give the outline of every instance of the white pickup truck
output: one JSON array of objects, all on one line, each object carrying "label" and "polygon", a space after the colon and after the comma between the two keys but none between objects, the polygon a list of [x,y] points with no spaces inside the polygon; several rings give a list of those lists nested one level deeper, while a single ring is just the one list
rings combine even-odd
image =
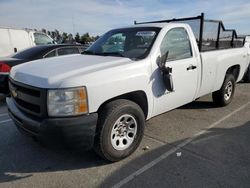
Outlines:
[{"label": "white pickup truck", "polygon": [[43,142],[64,144],[84,149],[93,148],[101,156],[110,161],[118,161],[130,155],[139,145],[143,137],[145,121],[153,117],[189,103],[206,94],[213,93],[213,101],[223,107],[231,102],[235,91],[235,83],[241,80],[248,64],[247,49],[237,36],[234,29],[232,37],[228,42],[228,37],[217,41],[212,40],[212,34],[207,38],[201,36],[206,24],[202,14],[201,16],[193,18],[199,21],[199,33],[194,34],[189,24],[185,24],[186,19],[137,24],[130,27],[115,29],[110,31],[105,34],[81,55],[73,55],[39,60],[17,66],[11,70],[9,83],[11,94],[7,101],[10,116],[21,131]]},{"label": "white pickup truck", "polygon": [[[247,66],[246,67],[245,75],[244,78],[243,78],[246,83],[250,83],[250,57],[249,59],[249,65]],[[248,50],[248,56],[250,56],[250,36],[246,36],[245,41],[245,46]]]}]

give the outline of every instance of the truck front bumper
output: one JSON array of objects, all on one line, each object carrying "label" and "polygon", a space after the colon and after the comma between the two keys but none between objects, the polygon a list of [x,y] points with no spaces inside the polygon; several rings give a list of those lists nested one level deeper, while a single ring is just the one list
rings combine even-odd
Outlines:
[{"label": "truck front bumper", "polygon": [[0,76],[0,93],[8,94],[9,93],[8,80],[8,74],[1,73]]},{"label": "truck front bumper", "polygon": [[98,117],[98,113],[93,113],[89,115],[79,116],[75,117],[55,118],[50,118],[39,120],[40,119],[35,119],[19,110],[16,106],[12,98],[5,98],[8,106],[8,111],[10,116],[16,125],[19,130],[23,133],[29,136],[34,137],[46,144],[53,145],[61,145],[66,146],[72,148],[91,149],[93,147],[97,121]]}]

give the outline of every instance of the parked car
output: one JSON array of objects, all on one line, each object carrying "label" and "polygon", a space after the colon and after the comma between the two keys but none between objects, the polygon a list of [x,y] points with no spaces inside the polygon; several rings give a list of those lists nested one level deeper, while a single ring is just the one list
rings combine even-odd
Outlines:
[{"label": "parked car", "polygon": [[9,91],[8,86],[8,76],[11,69],[14,66],[28,62],[34,60],[51,57],[64,55],[73,54],[79,54],[84,50],[82,46],[80,45],[57,44],[56,44],[52,44],[54,45],[42,45],[29,48],[17,53],[16,53],[9,57],[6,57],[0,58],[0,93],[5,93],[6,95]]},{"label": "parked car", "polygon": [[0,28],[0,57],[5,57],[10,55],[14,53],[33,46],[40,45],[53,44],[55,43],[51,37],[44,33],[28,29],[23,29],[5,28],[1,27],[3,28]]},{"label": "parked car", "polygon": [[[215,36],[214,40],[224,37],[225,29],[220,21],[206,21],[203,14],[197,17],[136,24],[130,27],[115,29],[106,33],[81,55],[74,55],[57,58],[44,59],[14,67],[11,71],[9,84],[11,96],[6,99],[10,116],[20,131],[37,138],[44,143],[50,143],[55,142],[82,149],[94,148],[97,154],[110,161],[118,161],[128,156],[136,150],[142,139],[146,120],[191,102],[202,96],[212,93],[214,102],[219,106],[226,106],[232,101],[235,89],[235,83],[240,81],[243,77],[245,69],[248,64],[247,55],[247,47],[244,47],[244,39],[237,37],[235,30],[230,30],[226,33],[230,42],[213,42],[209,48],[203,46],[203,41],[207,41],[207,37]],[[205,35],[207,27],[201,27],[211,23],[222,27],[213,34]],[[197,21],[197,24],[177,23],[186,20]],[[198,26],[198,30],[192,28]]]}]

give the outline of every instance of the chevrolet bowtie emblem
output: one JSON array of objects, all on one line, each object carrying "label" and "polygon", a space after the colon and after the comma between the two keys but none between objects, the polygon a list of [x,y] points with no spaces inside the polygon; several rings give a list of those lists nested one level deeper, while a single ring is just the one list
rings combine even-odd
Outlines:
[{"label": "chevrolet bowtie emblem", "polygon": [[15,89],[11,91],[13,97],[16,98],[18,96],[17,89],[16,91]]}]

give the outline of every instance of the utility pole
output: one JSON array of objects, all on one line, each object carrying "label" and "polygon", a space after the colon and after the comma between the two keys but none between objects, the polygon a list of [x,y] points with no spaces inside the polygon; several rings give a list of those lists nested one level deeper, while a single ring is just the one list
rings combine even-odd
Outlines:
[{"label": "utility pole", "polygon": [[72,25],[73,33],[73,37],[75,34],[75,27],[74,20],[74,16],[72,14]]}]

